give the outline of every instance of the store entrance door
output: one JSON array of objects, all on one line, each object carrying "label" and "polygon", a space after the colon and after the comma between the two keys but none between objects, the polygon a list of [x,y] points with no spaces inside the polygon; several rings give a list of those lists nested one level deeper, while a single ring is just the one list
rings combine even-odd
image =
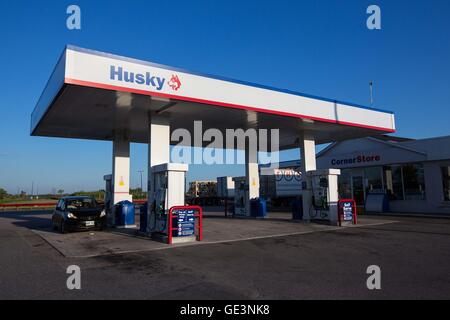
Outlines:
[{"label": "store entrance door", "polygon": [[364,181],[362,176],[352,176],[352,190],[353,198],[356,202],[357,205],[364,205],[365,196],[364,193],[364,185],[363,181]]}]

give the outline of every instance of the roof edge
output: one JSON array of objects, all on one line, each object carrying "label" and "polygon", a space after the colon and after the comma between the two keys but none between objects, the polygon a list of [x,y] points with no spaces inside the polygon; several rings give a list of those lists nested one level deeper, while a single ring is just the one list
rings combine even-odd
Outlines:
[{"label": "roof edge", "polygon": [[174,71],[186,73],[193,75],[210,78],[217,80],[225,81],[257,88],[279,92],[317,100],[341,104],[349,106],[379,112],[395,115],[393,111],[370,107],[355,103],[323,97],[315,95],[307,94],[292,90],[279,88],[247,81],[239,80],[232,78],[221,76],[204,73],[190,71],[185,69],[147,61],[104,52],[80,47],[68,44],[65,49],[106,57],[109,57],[120,60],[164,69]]}]

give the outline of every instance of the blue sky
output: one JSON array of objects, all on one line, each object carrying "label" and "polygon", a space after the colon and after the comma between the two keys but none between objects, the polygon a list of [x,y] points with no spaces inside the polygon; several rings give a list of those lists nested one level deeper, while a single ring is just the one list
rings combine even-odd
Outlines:
[{"label": "blue sky", "polygon": [[[361,104],[369,104],[368,80],[375,81],[374,107],[395,111],[398,135],[418,138],[449,135],[450,101],[450,0],[421,1],[324,1],[94,1],[2,1],[0,5],[1,72],[0,129],[0,186],[13,193],[20,189],[30,192],[32,180],[40,192],[49,192],[53,188],[71,191],[103,188],[102,176],[111,172],[111,142],[34,137],[29,136],[30,115],[64,46],[70,44],[184,68],[189,70],[229,77]],[[188,179],[205,179],[227,174],[236,175],[244,173],[242,166],[228,167],[191,166]],[[140,183],[138,170],[145,170],[147,146],[139,144],[132,144],[131,186],[136,187]],[[71,4],[80,5],[82,13],[82,30],[72,32],[66,28],[66,7]],[[366,8],[371,4],[380,5],[382,14],[382,30],[371,31],[366,28]],[[283,161],[297,156],[297,151],[282,154]]]}]

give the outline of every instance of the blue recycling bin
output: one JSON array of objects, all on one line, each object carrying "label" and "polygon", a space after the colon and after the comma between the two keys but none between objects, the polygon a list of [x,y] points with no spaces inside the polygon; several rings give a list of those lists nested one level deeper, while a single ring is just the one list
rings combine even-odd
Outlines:
[{"label": "blue recycling bin", "polygon": [[135,223],[135,213],[134,204],[127,200],[125,200],[120,202],[115,205],[115,210],[116,224],[117,226],[121,226],[134,225]]},{"label": "blue recycling bin", "polygon": [[253,217],[260,217],[260,218],[268,216],[267,215],[267,207],[266,200],[262,198],[259,198],[255,199],[251,199],[250,202],[250,215]]},{"label": "blue recycling bin", "polygon": [[146,232],[148,222],[147,224],[147,222],[148,214],[147,216],[148,205],[149,204],[145,203],[140,207],[140,228],[139,228],[141,232]]},{"label": "blue recycling bin", "polygon": [[292,202],[292,219],[295,220],[303,220],[303,200],[300,196],[300,198],[296,199]]}]

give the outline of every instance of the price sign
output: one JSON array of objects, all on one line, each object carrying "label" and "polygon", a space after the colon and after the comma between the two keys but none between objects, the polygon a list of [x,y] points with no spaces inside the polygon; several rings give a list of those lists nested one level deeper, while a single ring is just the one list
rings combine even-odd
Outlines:
[{"label": "price sign", "polygon": [[195,210],[189,209],[180,209],[173,212],[177,215],[177,217],[174,222],[174,228],[178,228],[177,229],[175,236],[181,237],[182,236],[190,236],[194,235],[195,231]]}]

